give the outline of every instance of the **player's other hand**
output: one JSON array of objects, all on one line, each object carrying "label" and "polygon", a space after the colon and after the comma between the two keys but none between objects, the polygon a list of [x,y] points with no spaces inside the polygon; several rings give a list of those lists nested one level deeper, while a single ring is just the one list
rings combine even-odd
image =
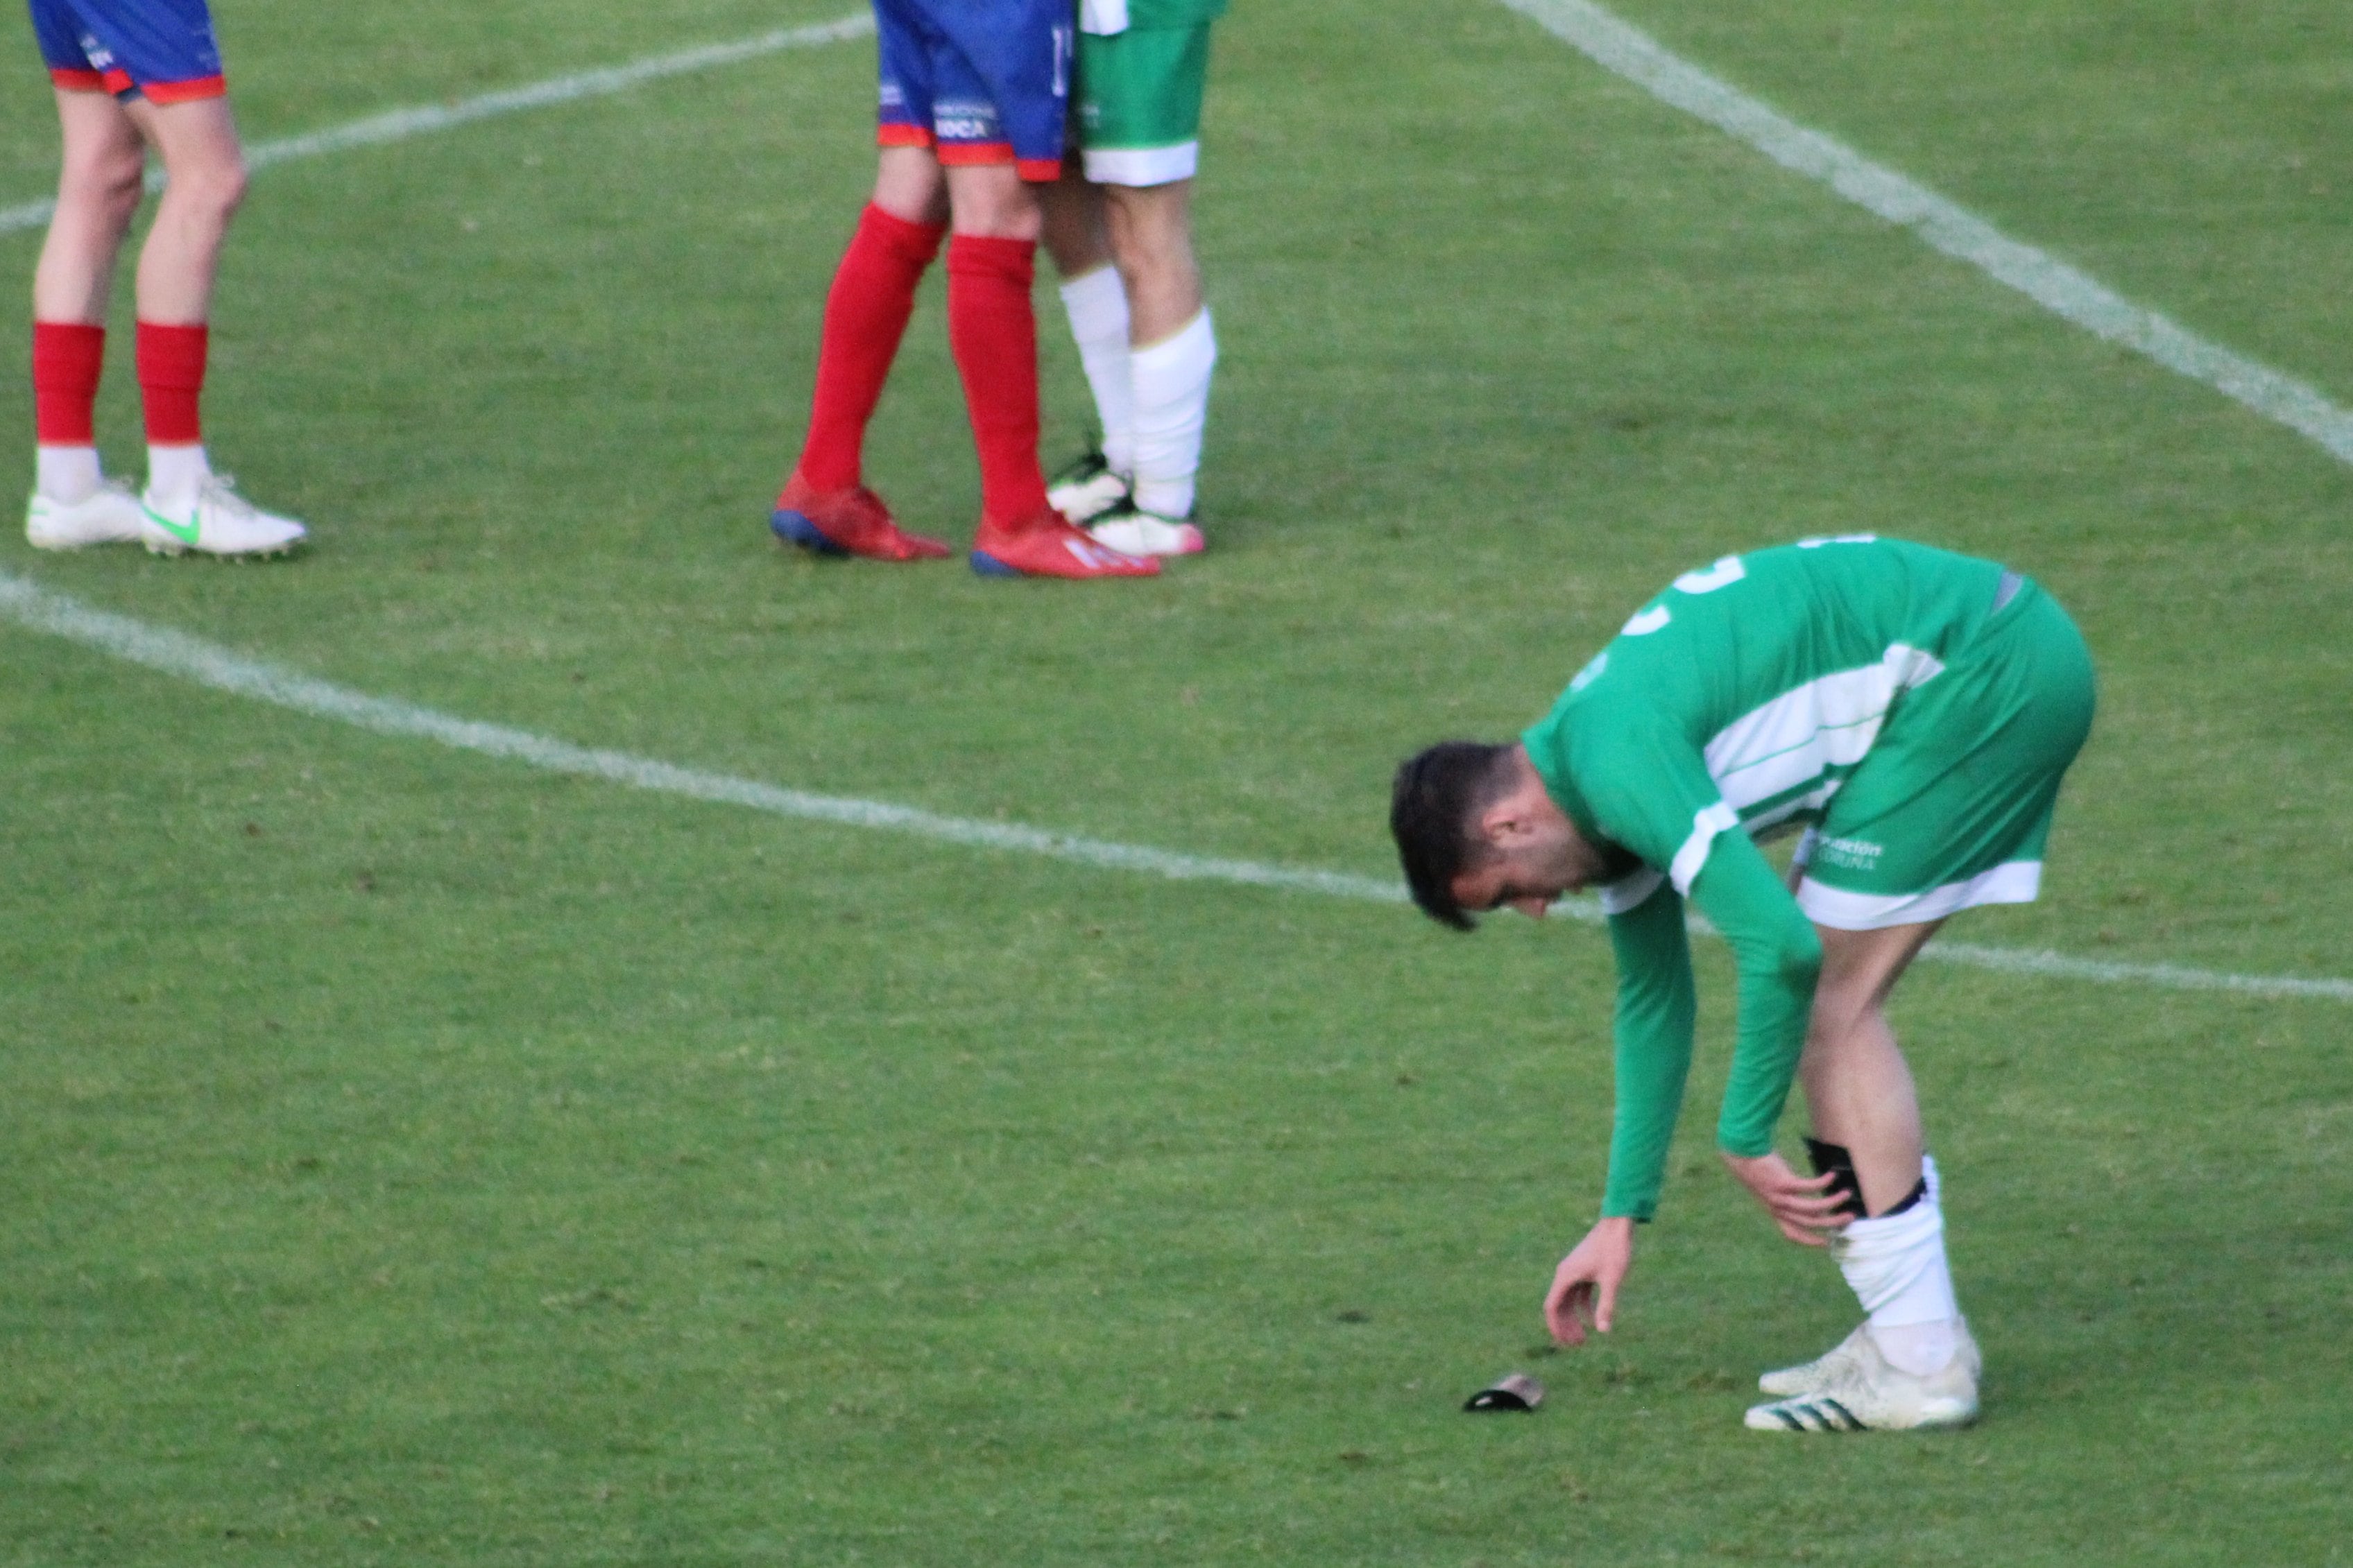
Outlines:
[{"label": "player's other hand", "polygon": [[1545,1317],[1553,1339],[1570,1347],[1583,1344],[1588,1326],[1605,1333],[1611,1329],[1618,1289],[1632,1265],[1634,1220],[1621,1217],[1600,1219],[1558,1267],[1545,1302]]},{"label": "player's other hand", "polygon": [[1721,1156],[1730,1171],[1767,1210],[1785,1237],[1802,1246],[1827,1246],[1827,1232],[1841,1229],[1853,1216],[1840,1212],[1842,1196],[1827,1191],[1836,1173],[1804,1178],[1797,1174],[1778,1152],[1750,1159],[1724,1152]]}]

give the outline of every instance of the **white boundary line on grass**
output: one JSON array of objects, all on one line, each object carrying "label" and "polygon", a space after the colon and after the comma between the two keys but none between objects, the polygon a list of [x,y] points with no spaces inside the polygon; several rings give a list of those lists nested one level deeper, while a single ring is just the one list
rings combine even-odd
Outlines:
[{"label": "white boundary line on grass", "polygon": [[1935,249],[1977,268],[2068,321],[2224,394],[2258,415],[2301,433],[2343,461],[2353,465],[2353,415],[2311,386],[2193,333],[2160,313],[2137,306],[2090,276],[2032,246],[2015,240],[1961,206],[1820,132],[1808,129],[1668,50],[1642,31],[1588,0],[1499,0],[1601,65],[1667,103],[1706,121],[1890,223],[1905,227]]},{"label": "white boundary line on grass", "polygon": [[[426,105],[386,111],[337,127],[255,144],[247,149],[248,167],[256,168],[438,132],[484,119],[617,93],[649,81],[719,68],[784,51],[818,47],[871,34],[874,26],[871,13],[860,11],[827,22],[776,30],[744,39],[649,57],[617,67],[573,73],[444,105]],[[0,235],[46,226],[55,209],[54,199],[0,208]],[[160,168],[148,170],[148,190],[160,190],[164,181]]]},{"label": "white boundary line on grass", "polygon": [[[1371,877],[1198,856],[1012,825],[950,816],[889,803],[810,793],[612,751],[587,748],[511,727],[470,721],[395,699],[370,696],[242,656],[188,635],[100,610],[5,572],[0,572],[0,616],[182,679],[382,734],[423,740],[559,773],[601,779],[630,787],[841,826],[898,832],[968,847],[1044,856],[1103,869],[1299,891],[1395,904],[1407,900],[1401,885]],[[2174,965],[2100,962],[2052,952],[1938,942],[1923,957],[1998,973],[2171,990],[2220,991],[2264,997],[2305,997],[2353,1003],[2353,981],[2239,974]],[[1560,912],[1589,923],[1600,921],[1598,904],[1588,899],[1567,901]]]}]

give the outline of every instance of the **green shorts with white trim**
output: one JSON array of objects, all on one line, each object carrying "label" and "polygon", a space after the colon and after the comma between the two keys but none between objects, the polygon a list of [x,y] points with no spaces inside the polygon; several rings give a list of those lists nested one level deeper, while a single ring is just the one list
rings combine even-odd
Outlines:
[{"label": "green shorts with white trim", "polygon": [[1864,930],[1934,921],[1978,905],[2031,901],[2039,892],[2042,859],[2062,778],[2088,737],[2096,703],[2091,657],[2080,633],[2057,602],[2031,582],[2021,580],[2010,600],[1974,641],[1935,677],[1902,696],[1869,752],[1844,781],[1808,838],[1809,864],[1797,898],[1809,918],[1826,928]]},{"label": "green shorts with white trim", "polygon": [[1191,178],[1198,170],[1200,119],[1208,62],[1210,25],[1206,21],[1191,26],[1137,28],[1105,36],[1080,33],[1074,99],[1077,138],[1088,180],[1143,188]]}]

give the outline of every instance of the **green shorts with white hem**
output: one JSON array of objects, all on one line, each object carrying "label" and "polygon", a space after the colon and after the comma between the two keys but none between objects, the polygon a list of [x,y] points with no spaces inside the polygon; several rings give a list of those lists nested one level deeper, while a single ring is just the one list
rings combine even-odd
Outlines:
[{"label": "green shorts with white hem", "polygon": [[1192,26],[1132,29],[1111,35],[1079,34],[1073,118],[1086,177],[1092,182],[1140,187],[1165,184],[1192,177],[1198,168],[1199,127],[1208,59],[1210,26],[1206,22]]},{"label": "green shorts with white hem", "polygon": [[1808,841],[1811,856],[1797,898],[1810,920],[1833,929],[1865,930],[1930,921],[1976,905],[2031,901],[2039,893],[2042,859],[2062,778],[2088,737],[2096,701],[2090,654],[2080,633],[2055,599],[2022,579],[2013,599],[1935,677],[1907,693],[1889,714],[1879,737],[1828,804]]}]

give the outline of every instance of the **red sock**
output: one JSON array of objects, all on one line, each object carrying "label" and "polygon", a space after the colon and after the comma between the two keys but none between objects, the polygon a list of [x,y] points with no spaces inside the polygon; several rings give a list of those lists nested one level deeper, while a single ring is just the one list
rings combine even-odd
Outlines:
[{"label": "red sock", "polygon": [[938,249],[945,226],[913,224],[869,204],[835,276],[828,300],[808,434],[797,468],[803,479],[819,491],[842,489],[860,482],[863,434],[876,406],[913,309],[916,288]]},{"label": "red sock", "polygon": [[1048,507],[1046,487],[1038,457],[1039,425],[1037,342],[1031,298],[1035,242],[959,234],[950,240],[948,311],[951,345],[960,373],[981,467],[984,523],[1010,524]]},{"label": "red sock", "polygon": [[85,447],[94,445],[94,405],[102,367],[105,328],[101,325],[35,321],[32,361],[37,443],[47,446]]},{"label": "red sock", "polygon": [[141,321],[137,326],[137,376],[141,386],[148,444],[158,446],[190,446],[202,443],[199,401],[206,374],[209,329],[204,325],[161,325]]}]

